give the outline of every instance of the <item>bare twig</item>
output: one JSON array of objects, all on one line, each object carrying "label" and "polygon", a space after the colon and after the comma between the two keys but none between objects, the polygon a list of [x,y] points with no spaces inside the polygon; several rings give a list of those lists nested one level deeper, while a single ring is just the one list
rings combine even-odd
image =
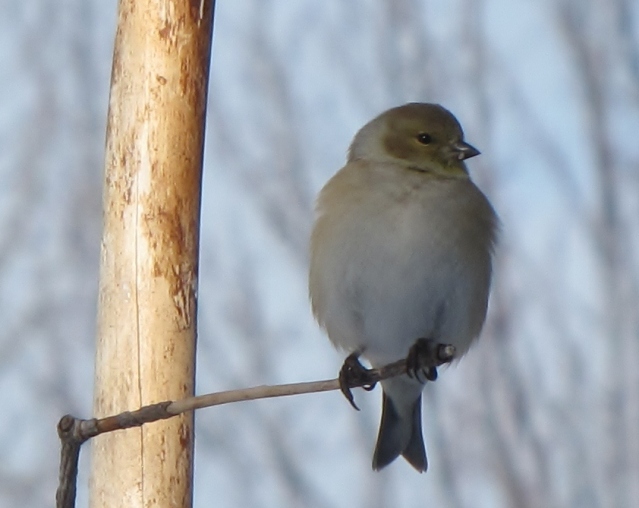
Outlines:
[{"label": "bare twig", "polygon": [[[140,426],[147,423],[170,418],[188,411],[235,402],[336,390],[340,389],[340,383],[338,379],[320,381],[275,385],[266,385],[249,388],[207,394],[174,401],[166,401],[146,406],[134,411],[129,411],[98,419],[81,419],[68,415],[63,416],[58,424],[58,434],[61,440],[60,482],[56,496],[56,508],[73,508],[75,502],[76,482],[80,447],[87,440],[100,434],[123,429]],[[366,381],[354,381],[349,384],[351,389],[407,373],[407,360],[400,360],[379,368],[370,370]],[[428,358],[420,358],[420,366],[424,368],[432,368],[449,362],[454,358],[455,350],[453,346],[439,344],[434,357]]]}]

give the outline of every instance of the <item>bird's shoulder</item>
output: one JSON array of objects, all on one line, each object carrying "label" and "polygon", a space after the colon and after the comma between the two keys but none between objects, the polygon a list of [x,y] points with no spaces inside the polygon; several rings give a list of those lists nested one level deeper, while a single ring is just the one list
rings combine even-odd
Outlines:
[{"label": "bird's shoulder", "polygon": [[482,199],[483,195],[469,178],[449,178],[427,172],[414,169],[409,166],[392,161],[374,161],[363,159],[358,159],[350,162],[343,167],[329,180],[320,193],[318,200],[318,211],[334,210],[342,205],[349,208],[367,203],[375,204],[410,203],[436,206],[440,202],[456,198]]}]

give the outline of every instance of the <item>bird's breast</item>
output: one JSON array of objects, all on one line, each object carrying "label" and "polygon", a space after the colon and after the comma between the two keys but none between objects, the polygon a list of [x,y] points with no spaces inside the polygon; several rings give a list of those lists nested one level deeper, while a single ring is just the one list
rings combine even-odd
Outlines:
[{"label": "bird's breast", "polygon": [[417,338],[428,337],[453,344],[464,353],[483,324],[490,280],[491,240],[482,238],[485,211],[479,204],[486,199],[471,182],[423,181],[415,180],[394,185],[359,187],[351,200],[334,207],[324,206],[321,194],[319,214],[313,234],[311,261],[311,297],[315,314],[333,342],[349,350],[364,349],[364,355],[375,364],[384,363],[403,357]]}]

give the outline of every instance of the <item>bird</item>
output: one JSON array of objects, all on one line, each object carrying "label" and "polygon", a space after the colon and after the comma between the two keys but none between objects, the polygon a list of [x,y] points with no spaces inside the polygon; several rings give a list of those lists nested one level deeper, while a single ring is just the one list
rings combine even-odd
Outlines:
[{"label": "bird", "polygon": [[[356,134],[349,148],[346,165],[330,178],[318,194],[310,241],[309,294],[312,311],[318,323],[336,347],[350,354],[344,365],[361,355],[375,368],[406,358],[412,350],[425,340],[454,346],[454,360],[464,355],[480,334],[486,317],[493,267],[494,252],[500,225],[498,217],[488,199],[470,178],[465,161],[481,153],[465,141],[461,125],[452,113],[438,104],[413,102],[387,110],[363,126]],[[382,380],[382,417],[372,462],[373,470],[381,470],[401,455],[419,472],[427,471],[428,464],[422,432],[422,393],[426,381],[436,379],[437,371],[431,368],[422,376],[405,374]]]}]

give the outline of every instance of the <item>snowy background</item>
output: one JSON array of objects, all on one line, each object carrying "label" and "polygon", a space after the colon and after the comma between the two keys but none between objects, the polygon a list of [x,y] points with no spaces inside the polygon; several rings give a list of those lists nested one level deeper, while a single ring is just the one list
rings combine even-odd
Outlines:
[{"label": "snowy background", "polygon": [[[503,234],[489,316],[481,341],[458,366],[441,372],[440,379],[426,388],[424,429],[431,469],[421,476],[400,460],[379,474],[369,470],[380,410],[380,391],[356,393],[358,414],[336,392],[238,404],[197,412],[195,507],[310,507],[621,507],[639,507],[639,4],[632,0],[323,0],[217,0],[203,189],[197,393],[255,385],[335,377],[342,360],[315,326],[308,308],[306,287],[307,245],[315,193],[342,164],[354,131],[384,109],[410,101],[440,102],[454,112],[466,129],[466,139],[483,153],[468,163],[473,176],[502,216]],[[115,0],[22,0],[0,4],[0,471],[0,507],[51,507],[57,482],[58,444],[54,426],[64,413],[90,417],[101,213],[101,191],[108,90],[117,5]],[[88,447],[83,455],[78,506],[87,506]]]}]

